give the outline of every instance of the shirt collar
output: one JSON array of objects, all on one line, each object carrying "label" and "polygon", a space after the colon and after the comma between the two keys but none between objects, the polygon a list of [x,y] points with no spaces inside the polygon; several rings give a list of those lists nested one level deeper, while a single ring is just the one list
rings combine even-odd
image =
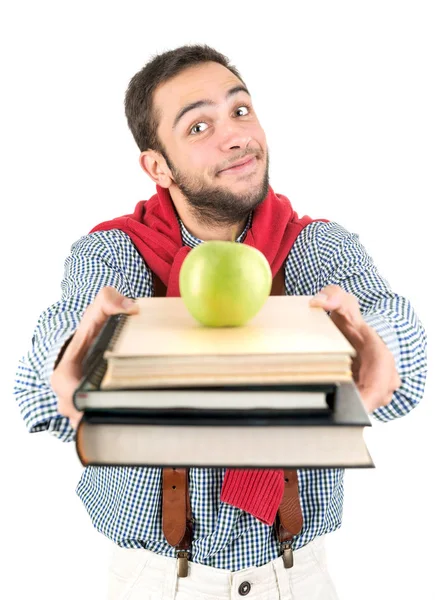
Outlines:
[{"label": "shirt collar", "polygon": [[[178,216],[178,219],[180,226],[183,245],[193,248],[204,241],[194,236],[188,231],[183,223]],[[238,237],[235,241],[241,243],[243,242],[252,223],[252,212],[251,212],[248,219],[247,223],[242,233]]]}]

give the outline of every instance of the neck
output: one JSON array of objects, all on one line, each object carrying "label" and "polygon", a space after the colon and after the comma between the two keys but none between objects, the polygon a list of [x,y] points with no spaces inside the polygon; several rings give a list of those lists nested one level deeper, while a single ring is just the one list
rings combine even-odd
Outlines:
[{"label": "neck", "polygon": [[188,205],[184,197],[178,188],[169,190],[172,200],[179,217],[190,234],[203,241],[221,240],[222,241],[235,241],[243,231],[249,218],[249,215],[239,222],[232,224],[208,223],[204,223],[200,218]]}]

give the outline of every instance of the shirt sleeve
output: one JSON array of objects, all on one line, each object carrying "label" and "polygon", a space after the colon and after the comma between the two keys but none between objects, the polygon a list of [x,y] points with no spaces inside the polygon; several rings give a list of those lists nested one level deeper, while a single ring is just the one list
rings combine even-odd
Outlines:
[{"label": "shirt sleeve", "polygon": [[86,307],[92,302],[100,289],[106,286],[113,286],[122,294],[128,297],[134,297],[128,280],[117,262],[116,253],[108,242],[110,232],[99,232],[82,237],[72,246],[71,251],[65,262],[63,279],[61,283],[61,299],[42,313],[35,328],[30,349],[19,361],[14,388],[14,395],[29,432],[47,431],[63,441],[72,441],[75,437],[75,433],[68,420],[57,412],[57,399],[50,385],[50,379],[56,359],[63,346],[74,333]]},{"label": "shirt sleeve", "polygon": [[335,222],[323,223],[317,222],[306,227],[305,240],[304,262],[306,269],[299,269],[301,280],[311,288],[305,294],[315,294],[328,285],[338,285],[348,292],[356,296],[359,302],[361,312],[365,320],[380,336],[393,354],[397,370],[402,382],[400,388],[394,392],[391,402],[387,406],[376,409],[371,416],[380,421],[387,421],[405,415],[413,409],[423,397],[427,371],[427,338],[425,330],[409,300],[393,292],[388,282],[379,272],[373,261],[355,233],[351,233]]}]

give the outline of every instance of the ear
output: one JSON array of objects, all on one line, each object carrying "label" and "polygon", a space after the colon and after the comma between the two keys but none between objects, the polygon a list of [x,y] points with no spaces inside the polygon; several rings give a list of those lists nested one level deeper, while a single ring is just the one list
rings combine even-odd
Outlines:
[{"label": "ear", "polygon": [[164,188],[169,188],[173,183],[172,175],[170,170],[167,165],[166,161],[162,155],[154,150],[147,150],[142,152],[139,158],[139,162],[141,167],[155,183]]}]

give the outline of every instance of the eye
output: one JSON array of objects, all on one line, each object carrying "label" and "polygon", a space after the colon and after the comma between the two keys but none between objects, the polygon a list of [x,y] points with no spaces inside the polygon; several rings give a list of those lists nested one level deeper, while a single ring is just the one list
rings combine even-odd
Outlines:
[{"label": "eye", "polygon": [[202,125],[203,126],[207,127],[207,124],[204,122],[200,122],[196,124],[191,128],[189,133],[193,135],[195,135],[204,131],[204,128],[200,129]]},{"label": "eye", "polygon": [[[239,113],[238,117],[239,116],[246,116],[249,112],[249,107],[247,106],[241,106],[236,109],[236,113]],[[242,111],[242,114],[240,114],[240,111]]]}]

